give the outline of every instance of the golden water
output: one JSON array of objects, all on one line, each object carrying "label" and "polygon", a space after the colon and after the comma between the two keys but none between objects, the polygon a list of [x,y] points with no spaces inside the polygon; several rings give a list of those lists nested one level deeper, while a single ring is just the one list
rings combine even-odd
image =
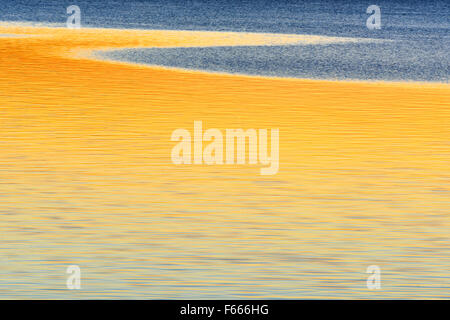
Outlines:
[{"label": "golden water", "polygon": [[[66,30],[4,27],[0,33],[29,33],[34,37],[1,37],[0,45],[0,298],[378,298],[450,298],[450,90],[448,85],[333,82],[219,75],[112,63],[72,57],[75,49],[143,45],[142,34],[80,31],[76,34]],[[193,131],[193,120],[202,120],[204,128],[280,128],[280,170],[276,176],[260,176],[258,166],[175,166],[170,159],[172,131],[180,127]],[[147,41],[159,45],[179,45],[180,41],[209,43],[202,32],[185,38],[173,31],[168,38],[158,34],[152,38]],[[66,267],[74,264],[82,268],[81,290],[66,290]],[[381,290],[367,290],[365,268],[377,264],[382,270]]]}]

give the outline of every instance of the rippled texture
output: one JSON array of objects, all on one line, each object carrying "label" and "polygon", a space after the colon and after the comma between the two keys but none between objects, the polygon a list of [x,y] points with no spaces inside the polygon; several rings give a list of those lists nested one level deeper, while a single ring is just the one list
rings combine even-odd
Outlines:
[{"label": "rippled texture", "polygon": [[[450,286],[450,202],[450,126],[450,90],[448,84],[368,83],[278,79],[210,74],[92,60],[84,57],[85,50],[142,46],[191,46],[224,43],[251,45],[272,41],[270,37],[249,35],[169,32],[157,31],[79,30],[0,27],[1,34],[28,34],[34,37],[0,37],[0,298],[428,298],[449,298]],[[274,176],[260,176],[257,166],[174,166],[170,160],[172,130],[182,127],[192,131],[194,120],[202,120],[205,128],[280,128],[280,172]],[[82,291],[66,290],[66,267],[76,263],[82,270]],[[382,290],[371,291],[366,288],[366,267],[375,264],[382,268]]]},{"label": "rippled texture", "polygon": [[348,41],[340,43],[306,44],[283,46],[216,47],[196,48],[151,48],[129,49],[97,52],[97,56],[109,59],[153,65],[239,74],[316,79],[349,80],[421,81],[440,82],[448,83],[450,75],[450,40],[446,42],[439,40],[433,41],[424,47],[422,41],[386,41],[354,38],[354,41]]},{"label": "rippled texture", "polygon": [[[127,1],[115,0],[77,0],[76,4],[81,8],[83,26],[91,27],[154,29],[196,30],[312,34],[345,37],[375,37],[387,39],[403,40],[420,39],[424,40],[439,39],[448,41],[449,37],[450,22],[448,18],[450,10],[450,3],[446,0],[381,0],[375,1],[382,11],[382,29],[374,31],[365,28],[368,15],[366,11],[370,3],[353,0],[330,1],[326,0],[281,0],[277,1],[257,0],[231,0],[227,1],[215,0],[131,0]],[[48,0],[2,0],[2,10],[0,10],[0,21],[23,21],[60,24],[64,26],[67,18],[66,9],[73,1]]]},{"label": "rippled texture", "polygon": [[[274,47],[227,47],[218,43],[219,48],[202,48],[142,49],[108,53],[107,57],[126,61],[183,68],[242,74],[336,80],[371,80],[448,82],[450,71],[450,2],[446,0],[378,0],[375,4],[381,8],[381,30],[369,30],[366,26],[368,3],[355,0],[330,1],[326,0],[280,0],[276,1],[256,0],[237,1],[233,0],[131,0],[126,1],[112,0],[77,0],[76,4],[81,8],[81,22],[84,27],[191,30],[258,32],[316,35],[365,39],[377,39],[384,42],[369,41],[350,43],[330,43],[318,46],[307,45]],[[64,26],[67,18],[66,7],[74,3],[70,1],[36,0],[1,0],[0,21],[25,21]]]}]

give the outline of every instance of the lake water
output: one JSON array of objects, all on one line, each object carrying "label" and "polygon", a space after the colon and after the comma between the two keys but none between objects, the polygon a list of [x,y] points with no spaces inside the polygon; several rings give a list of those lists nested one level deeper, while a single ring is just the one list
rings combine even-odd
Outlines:
[{"label": "lake water", "polygon": [[[366,12],[368,5],[359,1],[347,0],[333,2],[325,1],[181,1],[122,1],[104,0],[95,2],[82,0],[75,2],[81,9],[83,27],[162,29],[287,33],[390,40],[378,43],[365,43],[271,47],[229,47],[125,50],[120,52],[102,53],[102,57],[131,62],[182,68],[257,75],[322,79],[362,80],[415,81],[448,82],[450,71],[450,5],[448,1],[380,1],[376,3],[381,9],[381,30],[369,30],[366,26],[366,21],[369,16]],[[74,3],[67,1],[7,1],[2,2],[0,21],[26,21],[64,25],[67,18],[66,7]]]},{"label": "lake water", "polygon": [[[50,37],[22,39],[0,37],[0,298],[152,298],[156,299],[308,298],[450,298],[450,169],[449,89],[444,87],[316,82],[221,76],[202,73],[180,72],[62,57],[52,52],[76,40],[69,37],[55,43]],[[381,1],[384,27],[375,33],[365,29],[365,6],[354,2],[258,2],[216,2],[76,1],[83,11],[83,25],[117,28],[145,28],[298,33],[394,41],[375,43],[333,44],[316,46],[161,49],[132,50],[109,53],[111,58],[143,63],[227,72],[296,77],[448,81],[448,2],[427,2]],[[280,170],[276,176],[260,176],[256,166],[174,166],[170,159],[172,130],[184,128],[192,132],[193,120],[202,120],[206,128],[280,128]],[[66,1],[12,1],[1,1],[0,20],[64,24]],[[80,265],[82,290],[66,290],[67,266]],[[381,290],[367,290],[367,266],[379,265],[382,272]]]}]

